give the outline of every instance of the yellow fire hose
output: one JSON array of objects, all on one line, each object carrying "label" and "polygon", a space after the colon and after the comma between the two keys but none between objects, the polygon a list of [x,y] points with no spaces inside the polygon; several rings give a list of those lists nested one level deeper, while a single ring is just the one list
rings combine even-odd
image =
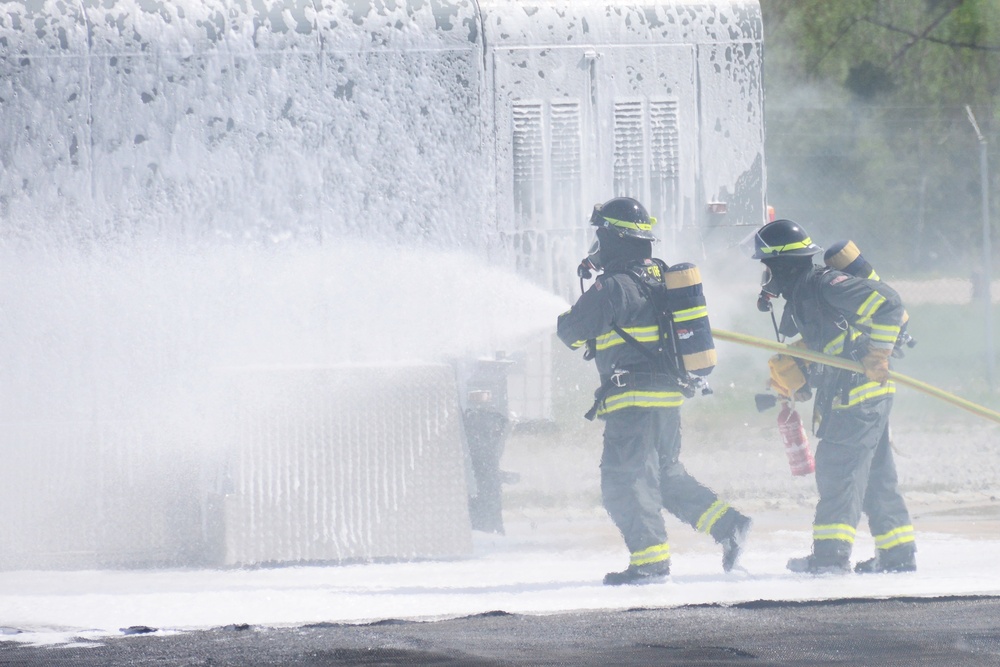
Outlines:
[{"label": "yellow fire hose", "polygon": [[[758,348],[764,349],[813,362],[851,371],[864,372],[862,364],[852,360],[828,355],[810,350],[752,336],[713,328],[712,333],[714,338]],[[890,378],[899,383],[940,399],[953,405],[1000,424],[1000,413],[947,392],[923,382],[891,370]]]}]

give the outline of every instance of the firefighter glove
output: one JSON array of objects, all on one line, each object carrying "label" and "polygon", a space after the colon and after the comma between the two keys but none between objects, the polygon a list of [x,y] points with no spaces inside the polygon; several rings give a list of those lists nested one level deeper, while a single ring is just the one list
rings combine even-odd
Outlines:
[{"label": "firefighter glove", "polygon": [[892,352],[892,348],[884,348],[870,347],[867,354],[861,360],[866,375],[869,380],[875,382],[885,385],[889,378],[889,357]]},{"label": "firefighter glove", "polygon": [[807,381],[800,367],[795,358],[787,355],[778,354],[769,358],[770,378],[770,387],[780,395],[788,399],[804,395],[803,390],[808,390]]}]

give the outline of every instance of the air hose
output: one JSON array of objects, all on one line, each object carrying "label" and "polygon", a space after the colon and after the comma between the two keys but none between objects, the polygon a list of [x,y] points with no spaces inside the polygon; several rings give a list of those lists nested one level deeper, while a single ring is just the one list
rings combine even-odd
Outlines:
[{"label": "air hose", "polygon": [[[794,347],[781,343],[745,334],[738,333],[712,328],[712,336],[717,339],[763,349],[805,360],[850,371],[865,372],[862,364],[854,360],[832,356],[799,347]],[[898,383],[912,388],[999,424],[1000,422],[1000,413],[972,402],[923,382],[894,371],[890,371],[890,379]]]}]

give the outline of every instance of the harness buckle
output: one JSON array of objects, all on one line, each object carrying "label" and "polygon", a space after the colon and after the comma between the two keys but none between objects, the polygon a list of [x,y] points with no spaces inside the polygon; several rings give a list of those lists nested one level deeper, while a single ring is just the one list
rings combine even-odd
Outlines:
[{"label": "harness buckle", "polygon": [[626,376],[629,374],[629,370],[616,369],[614,373],[610,377],[611,382],[618,388],[625,388],[628,384]]}]

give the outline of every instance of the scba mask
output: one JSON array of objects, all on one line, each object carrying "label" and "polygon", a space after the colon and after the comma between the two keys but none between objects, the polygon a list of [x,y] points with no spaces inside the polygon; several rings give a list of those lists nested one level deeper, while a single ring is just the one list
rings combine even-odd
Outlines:
[{"label": "scba mask", "polygon": [[779,297],[780,291],[773,272],[770,267],[766,266],[763,270],[760,283],[761,287],[761,292],[771,298]]},{"label": "scba mask", "polygon": [[781,296],[787,298],[800,276],[807,272],[812,265],[812,256],[794,256],[790,257],[772,259],[764,262],[764,270],[761,277],[761,296],[769,299]]},{"label": "scba mask", "polygon": [[587,257],[583,259],[578,267],[577,272],[579,277],[585,279],[590,279],[595,271],[601,271],[603,267],[601,262],[600,253],[601,245],[599,236],[595,233],[595,237],[587,253]]},{"label": "scba mask", "polygon": [[769,267],[765,267],[761,277],[761,289],[757,301],[757,307],[760,312],[768,312],[772,310],[771,299],[778,297],[778,291],[775,284],[773,273]]},{"label": "scba mask", "polygon": [[603,269],[600,254],[601,248],[601,243],[599,235],[595,234],[594,239],[587,253],[587,260],[595,270],[599,270]]}]

